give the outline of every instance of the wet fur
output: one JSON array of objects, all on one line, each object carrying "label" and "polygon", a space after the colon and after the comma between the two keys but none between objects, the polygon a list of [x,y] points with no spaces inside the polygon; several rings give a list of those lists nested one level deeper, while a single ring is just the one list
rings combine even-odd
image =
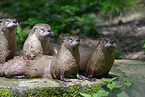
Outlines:
[{"label": "wet fur", "polygon": [[[105,48],[105,44],[107,44],[105,39],[101,39],[97,45],[96,49],[91,53],[89,52],[87,56],[88,57],[84,59],[87,61],[83,62],[80,62],[80,73],[84,75],[95,77],[98,77],[108,74],[113,64],[114,60],[115,48],[112,49],[113,48]],[[115,47],[116,45],[117,44],[113,44],[114,46]],[[83,57],[82,55],[81,59]]]},{"label": "wet fur", "polygon": [[[36,24],[33,28],[29,34],[29,35],[24,44],[23,49],[21,55],[26,57],[28,59],[34,59],[37,55],[42,54],[48,54],[49,50],[50,49],[48,48],[52,46],[49,46],[49,40],[50,38],[49,36],[53,35],[53,31],[52,33],[50,26],[46,24]],[[41,31],[43,30],[44,33],[48,33],[46,32],[50,30],[47,35],[42,36]]]},{"label": "wet fur", "polygon": [[[0,63],[2,63],[14,57],[14,54],[16,50],[16,45],[15,34],[15,30],[18,25],[18,24],[15,19],[1,19],[0,22],[1,22],[0,27]],[[12,25],[9,25],[10,24]]]},{"label": "wet fur", "polygon": [[2,75],[9,78],[17,78],[19,76],[20,79],[22,77],[20,76],[27,78],[43,77],[46,78],[53,78],[51,77],[50,68],[51,62],[53,58],[53,56],[41,55],[38,56],[34,58],[36,59],[32,60],[24,60],[26,59],[22,56],[18,56],[11,60],[10,60],[2,65],[2,68],[0,68],[0,73],[1,77]]},{"label": "wet fur", "polygon": [[[58,53],[54,58],[52,61],[51,68],[51,73],[53,77],[54,78],[55,78],[65,81],[72,81],[66,77],[69,77],[71,75],[72,75],[76,76],[79,70],[79,62],[80,58],[79,54],[78,45],[74,46],[75,47],[71,46],[70,40],[68,40],[72,37],[66,37],[61,45],[61,47]],[[79,38],[77,37],[76,39],[75,37],[73,41],[75,41]]]}]

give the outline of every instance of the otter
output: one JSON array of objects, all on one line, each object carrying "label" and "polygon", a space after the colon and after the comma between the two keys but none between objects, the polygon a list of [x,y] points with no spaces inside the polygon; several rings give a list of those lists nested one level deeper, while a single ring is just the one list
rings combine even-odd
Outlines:
[{"label": "otter", "polygon": [[8,78],[32,78],[41,77],[48,78],[52,78],[50,71],[50,68],[51,62],[53,58],[53,56],[43,55],[39,55],[32,60],[24,60],[26,59],[22,56],[18,56],[13,59],[8,61],[9,62],[4,63],[2,69],[0,71],[1,76],[4,76]]},{"label": "otter", "polygon": [[19,26],[18,21],[17,23],[16,19],[0,19],[0,63],[2,63],[8,60],[13,58],[14,56],[14,54],[16,50],[16,46],[15,31],[17,26]]},{"label": "otter", "polygon": [[53,55],[53,56],[58,54],[60,47],[61,46],[55,43],[51,43],[50,41],[48,49],[48,55]]},{"label": "otter", "polygon": [[[104,38],[100,39],[97,45],[97,46],[93,52],[91,52],[91,51],[86,54],[88,55],[84,55],[88,58],[85,58],[85,62],[81,61],[80,60],[79,67],[80,73],[84,75],[88,76],[89,80],[94,80],[95,77],[100,77],[104,75],[108,75],[109,72],[113,64],[114,60],[114,56],[116,47],[117,47],[116,40],[112,39],[107,39]],[[81,56],[80,59],[81,60],[83,56]]]},{"label": "otter", "polygon": [[53,77],[54,78],[61,79],[59,80],[66,81],[72,81],[68,78],[66,77],[70,77],[68,76],[72,75],[76,77],[78,77],[79,67],[79,61],[80,59],[79,50],[78,48],[80,43],[80,39],[76,36],[77,37],[73,37],[69,36],[71,37],[65,37],[63,38],[61,46],[59,51],[57,55],[55,56],[54,57],[51,63],[51,67],[50,70]]},{"label": "otter", "polygon": [[27,60],[25,60],[23,56],[17,56],[13,58],[14,59],[9,60],[6,62],[2,64],[2,68],[0,68],[0,74],[1,76],[12,77],[16,75],[23,75],[25,72],[25,65],[26,67],[28,63]]},{"label": "otter", "polygon": [[37,55],[42,54],[49,54],[49,50],[51,46],[49,46],[49,40],[51,35],[52,37],[54,33],[53,32],[51,29],[51,27],[47,24],[36,24],[30,32],[29,35],[24,44],[23,49],[21,53],[21,55],[26,57],[28,59],[34,59]]}]

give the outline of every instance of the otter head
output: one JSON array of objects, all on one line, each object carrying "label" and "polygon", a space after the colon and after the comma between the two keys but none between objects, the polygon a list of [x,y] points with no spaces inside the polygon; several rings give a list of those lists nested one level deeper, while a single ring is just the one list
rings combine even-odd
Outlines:
[{"label": "otter head", "polygon": [[104,49],[116,49],[117,46],[116,41],[115,39],[99,39],[99,43],[101,44]]},{"label": "otter head", "polygon": [[53,31],[52,31],[50,26],[47,24],[36,24],[31,31],[30,34],[35,34],[40,40],[43,39],[47,38],[54,35]]},{"label": "otter head", "polygon": [[0,23],[2,30],[6,30],[7,29],[12,30],[16,29],[17,26],[19,26],[18,21],[17,23],[16,19],[2,19],[1,18]]},{"label": "otter head", "polygon": [[80,41],[79,37],[75,36],[74,37],[70,36],[68,37],[63,37],[62,41],[62,43],[63,41],[62,46],[69,48],[70,47],[75,47],[79,46],[80,42]]}]

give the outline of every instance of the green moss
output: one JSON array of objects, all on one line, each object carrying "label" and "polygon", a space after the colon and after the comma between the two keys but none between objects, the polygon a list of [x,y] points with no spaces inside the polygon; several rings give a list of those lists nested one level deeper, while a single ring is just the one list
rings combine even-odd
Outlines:
[{"label": "green moss", "polygon": [[12,97],[11,92],[10,90],[4,88],[0,90],[0,97]]},{"label": "green moss", "polygon": [[38,96],[45,97],[43,96],[49,97],[47,96],[52,97],[73,97],[75,96],[80,97],[82,96],[78,93],[83,92],[90,94],[93,94],[99,91],[100,90],[102,90],[101,86],[97,84],[93,85],[88,86],[88,85],[86,86],[76,85],[68,87],[58,88],[48,88],[44,90],[41,91],[36,89],[33,91],[28,91],[27,94],[28,97],[36,96],[40,97]]},{"label": "green moss", "polygon": [[93,95],[91,94],[93,94],[99,91],[99,90],[103,90],[104,89],[100,86],[102,85],[95,84],[94,84],[90,85],[90,86],[88,89],[87,88],[85,93]]}]

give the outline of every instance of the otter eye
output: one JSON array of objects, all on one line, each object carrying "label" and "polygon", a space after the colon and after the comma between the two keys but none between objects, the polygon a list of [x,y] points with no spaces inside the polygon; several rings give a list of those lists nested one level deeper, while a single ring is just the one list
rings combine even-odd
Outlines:
[{"label": "otter eye", "polygon": [[53,30],[49,29],[48,32],[51,32]]},{"label": "otter eye", "polygon": [[9,22],[9,20],[6,21]]},{"label": "otter eye", "polygon": [[107,42],[110,40],[108,39],[104,40]]},{"label": "otter eye", "polygon": [[14,19],[13,23],[17,23],[16,19],[15,21]]},{"label": "otter eye", "polygon": [[71,37],[70,40],[73,40]]},{"label": "otter eye", "polygon": [[44,31],[44,29],[40,29],[43,31]]}]

